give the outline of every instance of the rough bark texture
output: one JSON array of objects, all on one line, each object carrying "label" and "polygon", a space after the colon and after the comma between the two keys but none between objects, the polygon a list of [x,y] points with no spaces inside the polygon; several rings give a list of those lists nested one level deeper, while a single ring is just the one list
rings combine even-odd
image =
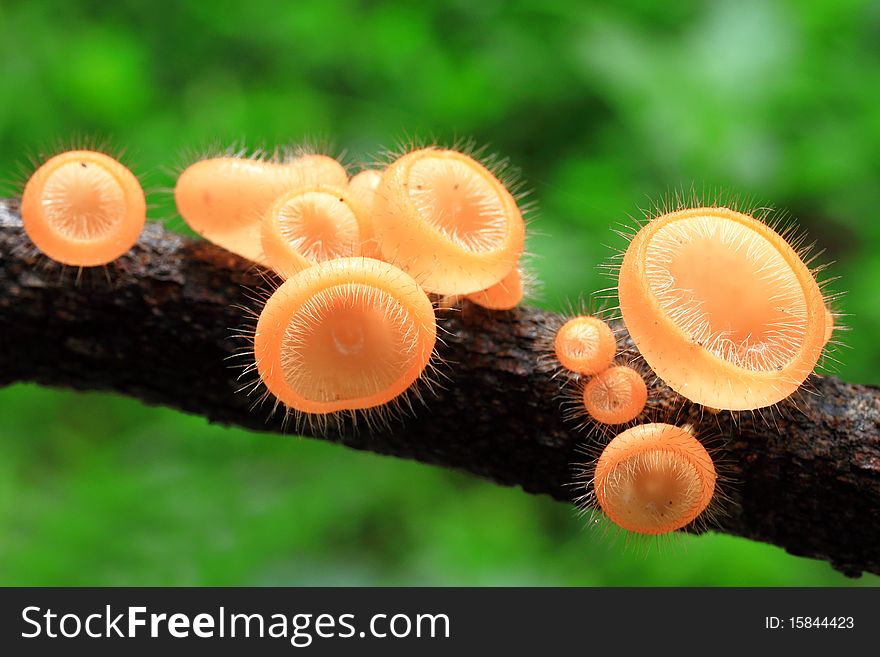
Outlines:
[{"label": "rough bark texture", "polygon": [[[26,240],[14,201],[0,201],[0,386],[22,381],[85,390],[108,390],[204,416],[212,421],[262,431],[284,431],[282,414],[267,419],[269,406],[251,410],[254,399],[239,391],[241,369],[230,359],[243,344],[232,338],[233,330],[246,324],[240,305],[254,306],[247,296],[266,283],[253,265],[204,242],[186,239],[152,223],[131,252],[103,270],[88,270],[78,281],[77,272],[46,261]],[[845,574],[880,573],[880,389],[814,376],[809,383],[814,393],[801,396],[797,404],[767,417],[704,414],[657,381],[652,387],[651,419],[690,421],[701,434],[723,437],[722,458],[728,463],[727,510],[717,530],[781,546],[791,553],[827,560]],[[574,463],[584,460],[577,445],[596,444],[600,437],[576,428],[560,413],[559,384],[540,362],[559,316],[533,308],[494,313],[466,303],[461,310],[442,313],[443,344],[439,349],[443,387],[429,393],[408,417],[391,421],[389,428],[355,429],[348,422],[319,437],[351,447],[463,470],[496,482],[570,502],[580,493],[571,484]],[[632,344],[623,330],[622,343],[634,355]]]}]

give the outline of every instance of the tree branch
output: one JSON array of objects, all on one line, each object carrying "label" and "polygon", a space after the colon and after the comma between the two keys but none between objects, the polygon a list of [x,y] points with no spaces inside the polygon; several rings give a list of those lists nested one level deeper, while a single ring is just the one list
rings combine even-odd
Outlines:
[{"label": "tree branch", "polygon": [[[189,240],[150,223],[136,248],[103,271],[89,271],[77,282],[76,272],[48,263],[33,249],[23,231],[15,201],[0,201],[0,386],[22,381],[85,390],[109,390],[200,415],[212,421],[260,431],[283,431],[281,413],[267,420],[268,409],[251,410],[253,399],[238,391],[240,370],[229,365],[237,346],[231,328],[243,326],[240,304],[247,304],[247,292],[265,284],[253,265],[204,242]],[[691,422],[702,432],[729,437],[723,452],[736,483],[728,489],[727,511],[718,530],[778,545],[794,554],[824,559],[849,576],[880,570],[880,389],[816,376],[810,380],[814,394],[803,395],[796,411],[775,413],[773,418],[704,414],[660,383],[652,387],[652,419]],[[570,502],[579,493],[571,486],[573,463],[584,460],[576,446],[598,439],[578,431],[561,417],[558,384],[539,363],[550,327],[559,323],[557,315],[532,308],[494,313],[465,302],[461,312],[444,313],[440,354],[448,381],[408,418],[379,431],[355,430],[347,424],[322,437],[351,447],[467,471],[496,482]],[[620,343],[635,354],[627,337]]]}]

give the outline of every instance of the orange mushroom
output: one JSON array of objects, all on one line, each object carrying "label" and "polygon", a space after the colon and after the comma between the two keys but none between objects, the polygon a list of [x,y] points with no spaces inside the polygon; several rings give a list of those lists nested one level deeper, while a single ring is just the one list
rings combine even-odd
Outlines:
[{"label": "orange mushroom", "polygon": [[26,183],[21,199],[21,213],[25,231],[37,247],[50,258],[64,264],[78,266],[95,266],[109,263],[125,253],[136,243],[145,223],[147,209],[144,193],[135,175],[115,159],[103,153],[85,150],[73,150],[54,156],[41,165]]},{"label": "orange mushroom", "polygon": [[615,355],[616,349],[616,341],[613,333],[607,323],[593,316],[577,316],[567,321],[557,332],[554,341],[554,351],[557,359],[564,368],[580,374],[593,375],[609,367]]},{"label": "orange mushroom", "polygon": [[524,294],[522,276],[519,268],[515,268],[499,282],[487,289],[466,296],[470,301],[480,306],[493,310],[510,310],[514,308],[522,301]]},{"label": "orange mushroom", "polygon": [[383,258],[398,265],[413,276],[426,290],[443,295],[459,295],[475,293],[495,285],[514,269],[524,248],[524,222],[516,201],[502,183],[483,165],[463,153],[431,147],[410,152],[388,166],[375,193],[373,222]]},{"label": "orange mushroom", "polygon": [[386,404],[406,392],[423,373],[430,360],[436,340],[436,323],[433,308],[426,294],[409,275],[390,264],[367,258],[345,258],[319,263],[294,275],[279,287],[269,299],[259,317],[254,342],[256,365],[261,379],[271,393],[293,411],[319,415],[342,411],[365,410]]},{"label": "orange mushroom", "polygon": [[789,244],[768,225],[748,215],[722,207],[702,207],[673,212],[654,219],[639,231],[626,251],[619,273],[618,290],[622,319],[645,360],[670,387],[692,401],[717,409],[748,410],[776,404],[796,390],[812,372],[823,350],[826,332],[826,313],[822,293],[809,268]]},{"label": "orange mushroom", "polygon": [[667,424],[653,423],[633,427],[617,435],[603,451],[596,465],[593,486],[597,503],[608,518],[621,528],[641,534],[655,535],[668,533],[688,525],[707,509],[715,492],[717,473],[711,457],[701,443],[686,429]]},{"label": "orange mushroom", "polygon": [[631,421],[638,417],[644,409],[647,401],[647,387],[641,374],[627,366],[614,366],[606,369],[592,377],[584,387],[582,399],[584,407],[592,418],[603,424],[623,424]]},{"label": "orange mushroom", "polygon": [[284,193],[271,204],[261,224],[261,238],[266,264],[282,276],[287,278],[314,264],[336,258],[360,255],[361,240],[358,217],[361,210],[344,189],[322,185],[307,187]]}]

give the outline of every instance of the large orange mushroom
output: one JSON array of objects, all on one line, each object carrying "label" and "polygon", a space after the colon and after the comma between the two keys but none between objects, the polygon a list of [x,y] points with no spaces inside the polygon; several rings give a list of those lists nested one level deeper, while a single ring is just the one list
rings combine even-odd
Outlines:
[{"label": "large orange mushroom", "polygon": [[618,289],[622,318],[642,356],[660,378],[686,398],[715,409],[748,410],[774,405],[796,391],[816,366],[825,342],[827,317],[822,292],[809,268],[788,242],[768,225],[749,215],[721,207],[701,207],[672,212],[653,219],[637,233],[627,249],[619,272]]},{"label": "large orange mushroom", "polygon": [[268,390],[294,412],[323,415],[343,411],[366,410],[384,405],[406,392],[423,374],[431,358],[436,338],[436,322],[432,305],[426,294],[409,275],[390,264],[369,258],[343,258],[316,264],[291,277],[274,292],[261,312],[256,329],[254,348],[257,370]]}]

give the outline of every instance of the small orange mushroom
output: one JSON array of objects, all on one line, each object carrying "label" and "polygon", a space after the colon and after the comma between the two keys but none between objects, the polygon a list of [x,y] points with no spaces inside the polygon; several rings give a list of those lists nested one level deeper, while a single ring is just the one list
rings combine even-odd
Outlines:
[{"label": "small orange mushroom", "polygon": [[360,209],[344,189],[323,185],[286,192],[273,202],[262,221],[261,237],[266,263],[285,279],[316,263],[342,257],[360,255],[361,240],[358,217]]},{"label": "small orange mushroom", "polygon": [[103,153],[85,150],[73,150],[54,156],[41,165],[26,183],[22,196],[21,213],[25,231],[37,247],[50,258],[64,264],[78,266],[95,266],[109,263],[125,253],[136,243],[146,220],[146,202],[142,188],[134,174],[117,160]]},{"label": "small orange mushroom", "polygon": [[554,349],[557,360],[566,369],[583,375],[593,375],[608,368],[615,356],[616,342],[614,335],[607,323],[593,316],[578,316],[569,320],[557,331],[554,341]]},{"label": "small orange mushroom", "polygon": [[263,249],[260,232],[261,219],[272,202],[284,192],[311,185],[323,184],[344,187],[348,180],[345,168],[334,159],[324,155],[310,154],[300,156],[288,162],[278,162],[238,157],[223,157],[201,160],[186,168],[179,177],[175,189],[175,201],[180,214],[192,229],[206,239],[229,251],[251,260],[262,263]]},{"label": "small orange mushroom", "polygon": [[692,401],[717,409],[750,410],[775,404],[794,392],[811,373],[821,355],[826,335],[826,313],[822,293],[809,268],[783,238],[766,224],[746,214],[719,207],[702,207],[673,212],[656,218],[639,231],[627,249],[619,272],[618,289],[622,319],[648,365],[673,389]]},{"label": "small orange mushroom", "polygon": [[663,534],[682,528],[696,519],[709,505],[715,492],[717,473],[710,455],[700,442],[686,429],[667,424],[653,423],[633,427],[617,435],[603,451],[596,465],[593,484],[597,503],[610,520],[622,528],[636,533],[652,535]]},{"label": "small orange mushroom", "polygon": [[390,402],[405,392],[423,373],[430,360],[436,340],[436,322],[432,305],[426,294],[409,275],[390,264],[369,258],[343,258],[317,264],[296,274],[280,286],[269,299],[259,317],[254,342],[257,371],[268,390],[289,408],[302,413],[317,414],[370,409]]},{"label": "small orange mushroom", "polygon": [[461,295],[479,292],[499,282],[515,268],[524,247],[524,222],[516,201],[502,183],[483,165],[463,153],[431,147],[410,152],[388,166],[375,193],[373,221],[383,258],[396,263],[411,274],[426,290],[443,295]]},{"label": "small orange mushroom", "polygon": [[632,421],[640,415],[645,407],[647,399],[647,387],[643,378],[636,370],[627,366],[616,366],[608,368],[597,374],[584,386],[583,403],[586,410],[596,421],[606,424],[622,424]]},{"label": "small orange mushroom", "polygon": [[524,294],[522,278],[519,268],[515,268],[499,282],[485,290],[466,296],[471,302],[491,310],[510,310],[514,308],[522,301]]}]

